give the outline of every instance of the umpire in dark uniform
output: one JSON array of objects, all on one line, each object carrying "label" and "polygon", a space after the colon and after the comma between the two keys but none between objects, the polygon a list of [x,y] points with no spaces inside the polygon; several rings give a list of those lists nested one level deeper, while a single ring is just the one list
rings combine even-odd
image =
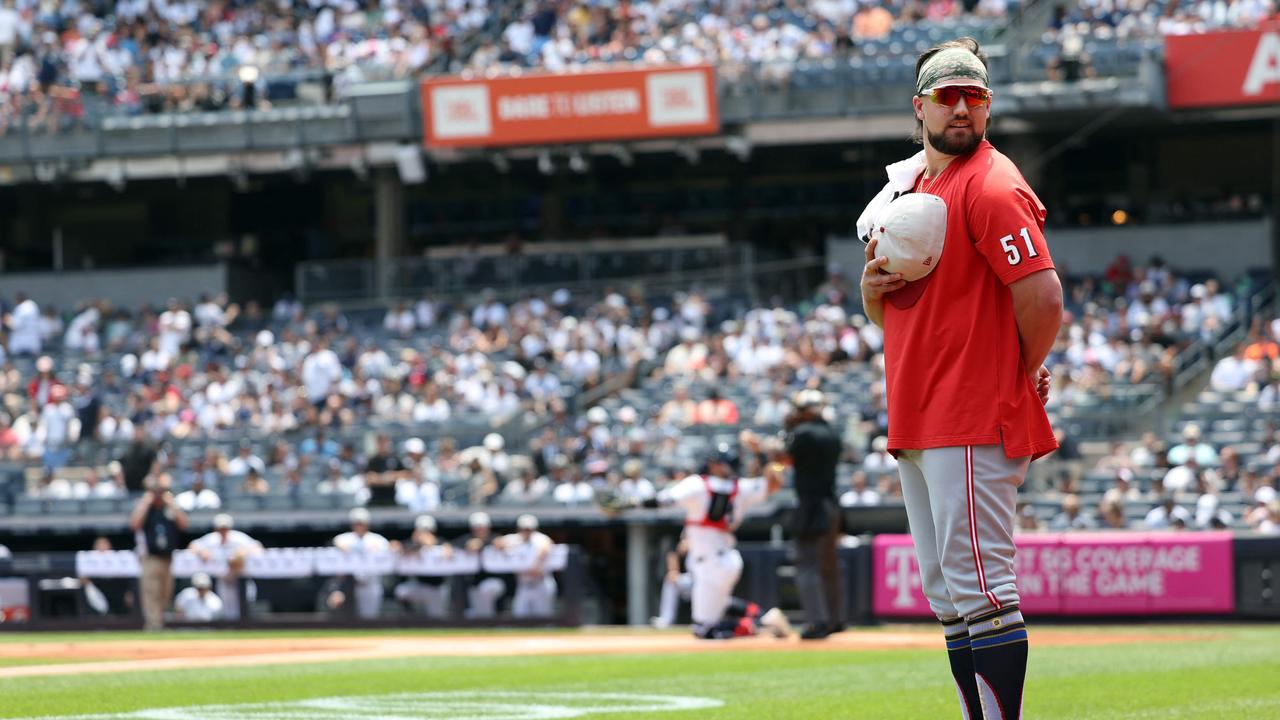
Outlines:
[{"label": "umpire in dark uniform", "polygon": [[784,421],[788,432],[787,448],[794,470],[794,486],[799,500],[792,528],[795,543],[796,581],[808,625],[801,637],[805,639],[821,639],[844,628],[844,597],[837,555],[837,548],[841,527],[841,515],[835,492],[836,470],[842,447],[838,434],[822,417],[824,401],[822,393],[816,390],[803,390],[794,398],[794,410]]}]

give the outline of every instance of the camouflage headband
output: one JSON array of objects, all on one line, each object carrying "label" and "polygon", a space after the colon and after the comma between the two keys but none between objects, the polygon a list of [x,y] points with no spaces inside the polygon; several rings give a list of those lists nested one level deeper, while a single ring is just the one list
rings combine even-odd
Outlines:
[{"label": "camouflage headband", "polygon": [[989,87],[988,71],[977,56],[965,48],[951,47],[934,54],[921,68],[916,82],[916,94],[922,94],[944,81],[955,79],[966,79],[984,87]]}]

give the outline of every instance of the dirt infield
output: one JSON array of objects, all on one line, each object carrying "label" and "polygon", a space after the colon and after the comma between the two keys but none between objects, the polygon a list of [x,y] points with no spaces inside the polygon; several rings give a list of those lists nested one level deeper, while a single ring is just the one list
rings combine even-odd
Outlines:
[{"label": "dirt infield", "polygon": [[[672,653],[736,650],[800,650],[820,652],[927,648],[941,646],[937,633],[921,630],[850,631],[833,636],[822,642],[805,642],[761,637],[721,641],[701,641],[679,632],[607,629],[561,634],[537,634],[514,631],[508,634],[396,637],[374,636],[255,639],[213,636],[189,640],[132,640],[86,642],[19,643],[0,645],[0,658],[45,658],[49,664],[0,668],[0,679],[36,676],[147,671],[182,668],[200,668],[330,662],[357,659],[385,659],[405,657],[481,657],[550,655]],[[1036,634],[1034,643],[1039,646],[1071,646],[1179,641],[1187,639],[1168,634],[1114,633],[1052,630]]]}]

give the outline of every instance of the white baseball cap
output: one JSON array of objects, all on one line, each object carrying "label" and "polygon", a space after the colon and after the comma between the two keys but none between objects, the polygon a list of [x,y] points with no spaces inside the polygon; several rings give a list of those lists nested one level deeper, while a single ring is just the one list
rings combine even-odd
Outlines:
[{"label": "white baseball cap", "polygon": [[207,573],[200,572],[192,575],[191,582],[194,587],[202,589],[208,589],[212,587],[212,582],[210,577]]},{"label": "white baseball cap", "polygon": [[216,529],[230,529],[234,527],[234,524],[232,516],[226,513],[218,513],[213,519],[213,527]]},{"label": "white baseball cap", "polygon": [[883,270],[890,273],[900,273],[907,282],[906,286],[885,296],[899,309],[911,308],[923,293],[929,276],[939,263],[943,252],[947,225],[947,206],[939,196],[926,193],[909,193],[898,198],[882,209],[872,230],[872,236],[877,239],[876,256],[890,258]]},{"label": "white baseball cap", "polygon": [[424,454],[426,451],[426,446],[423,440],[415,437],[405,441],[403,446],[406,453],[411,454]]},{"label": "white baseball cap", "polygon": [[371,521],[371,514],[366,508],[355,508],[350,511],[349,516],[349,522],[352,524],[362,524],[368,526]]},{"label": "white baseball cap", "polygon": [[516,525],[518,530],[537,530],[539,526],[539,521],[534,515],[528,514],[522,514],[517,518]]},{"label": "white baseball cap", "polygon": [[491,527],[491,520],[489,515],[484,512],[474,512],[469,517],[469,526],[472,528],[477,528],[482,527],[486,528]]},{"label": "white baseball cap", "polygon": [[429,515],[419,515],[415,521],[415,530],[424,530],[430,532],[435,532],[437,529],[437,523],[434,517]]}]

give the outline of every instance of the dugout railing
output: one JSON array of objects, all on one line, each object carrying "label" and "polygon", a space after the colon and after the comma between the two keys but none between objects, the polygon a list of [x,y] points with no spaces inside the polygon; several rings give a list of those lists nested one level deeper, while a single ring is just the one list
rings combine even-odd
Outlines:
[{"label": "dugout railing", "polygon": [[[378,618],[359,618],[354,600],[332,609],[324,607],[322,595],[336,590],[353,600],[355,585],[354,574],[334,574],[320,569],[259,573],[237,580],[241,616],[234,620],[222,619],[206,622],[183,620],[167,611],[166,628],[308,629],[327,628],[407,628],[574,627],[582,625],[586,578],[585,559],[579,547],[557,546],[562,551],[552,562],[558,589],[553,611],[546,615],[519,617],[508,609],[491,617],[469,617],[466,611],[468,589],[481,577],[500,577],[508,587],[504,595],[509,597],[515,586],[515,572],[506,564],[496,570],[479,563],[474,570],[456,570],[439,573],[397,566],[391,576],[400,581],[430,576],[444,579],[449,592],[448,613],[440,618],[396,602],[392,591],[386,592]],[[31,553],[0,560],[0,631],[51,631],[137,629],[143,624],[138,568],[111,557],[87,567],[84,556],[99,553]],[[175,585],[180,590],[198,568],[190,557],[174,560]],[[108,604],[109,612],[95,611],[88,594],[96,591]],[[319,549],[286,549],[280,552],[333,552],[333,548]],[[25,592],[27,604],[5,604]],[[256,602],[249,595],[249,582],[256,584]],[[309,611],[295,606],[313,602],[315,608]],[[126,553],[101,553],[118,556]]]}]

